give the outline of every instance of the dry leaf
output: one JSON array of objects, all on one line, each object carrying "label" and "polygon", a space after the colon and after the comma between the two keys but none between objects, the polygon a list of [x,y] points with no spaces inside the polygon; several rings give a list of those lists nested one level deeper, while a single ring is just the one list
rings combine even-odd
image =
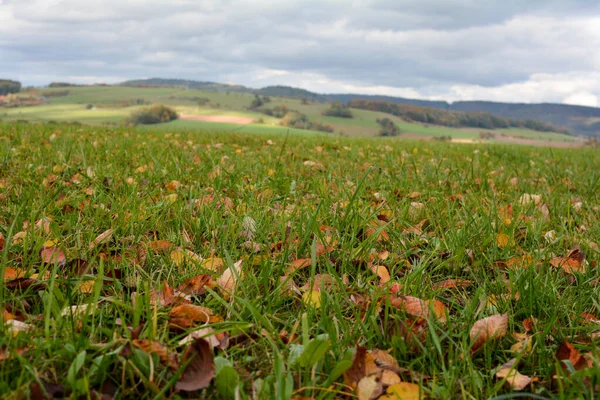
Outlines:
[{"label": "dry leaf", "polygon": [[149,246],[153,253],[157,254],[160,253],[164,253],[171,249],[171,248],[175,246],[170,242],[166,240],[156,240],[149,243]]},{"label": "dry leaf", "polygon": [[[589,365],[588,360],[586,360],[576,348],[568,342],[564,341],[561,345],[557,351],[556,358],[561,361],[568,360],[573,366],[576,371],[578,371],[587,368]],[[561,362],[561,366],[564,370],[568,370],[567,366]]]},{"label": "dry leaf", "polygon": [[167,365],[171,371],[176,371],[179,367],[179,358],[177,352],[169,352],[168,348],[157,341],[145,340],[138,340],[136,339],[132,341],[134,346],[142,350],[147,353],[159,355],[161,361]]},{"label": "dry leaf", "polygon": [[233,265],[233,266],[226,269],[220,277],[216,281],[217,285],[221,287],[226,293],[233,293],[237,285],[239,279],[243,278],[242,269],[242,264],[243,260],[240,260]]},{"label": "dry leaf", "polygon": [[362,378],[359,382],[356,389],[356,393],[359,400],[376,400],[383,392],[383,387],[381,383],[376,375],[373,375]]},{"label": "dry leaf", "polygon": [[114,229],[109,229],[97,236],[89,245],[89,250],[91,250],[95,247],[101,244],[107,243],[112,238],[114,231]]},{"label": "dry leaf", "polygon": [[553,267],[558,268],[562,268],[566,273],[581,272],[585,272],[585,268],[583,264],[585,257],[585,253],[579,248],[577,247],[572,250],[569,253],[566,257],[557,257],[551,260],[550,263]]},{"label": "dry leaf", "polygon": [[216,272],[220,272],[222,271],[224,266],[226,265],[224,260],[220,258],[214,258],[210,257],[212,258],[207,258],[203,260],[201,264],[202,268],[212,271]]},{"label": "dry leaf", "polygon": [[188,347],[183,357],[183,364],[189,362],[175,386],[175,390],[188,391],[194,391],[208,387],[214,377],[215,373],[214,357],[209,343],[203,339],[195,339]]},{"label": "dry leaf", "polygon": [[368,353],[365,347],[357,347],[356,352],[353,359],[353,363],[349,369],[344,374],[344,378],[347,384],[353,388],[356,388],[359,382],[365,377],[376,373],[380,371],[380,369],[375,363],[373,356]]},{"label": "dry leaf", "polygon": [[471,280],[457,279],[449,279],[438,283],[433,286],[434,289],[447,289],[464,288],[469,286],[473,283]]},{"label": "dry leaf", "polygon": [[518,391],[522,390],[530,384],[532,380],[531,378],[518,372],[514,367],[517,359],[512,359],[506,363],[502,365],[496,373],[496,377],[500,379],[506,379],[506,381],[514,390]]},{"label": "dry leaf", "polygon": [[40,253],[41,258],[43,263],[52,264],[58,263],[59,265],[64,266],[66,263],[66,257],[64,253],[60,248],[54,247],[50,247],[46,248],[43,248]]},{"label": "dry leaf", "polygon": [[376,265],[372,265],[371,268],[372,272],[377,275],[380,279],[380,284],[384,284],[390,281],[390,275],[388,269],[384,266]]},{"label": "dry leaf", "polygon": [[499,248],[503,248],[505,247],[509,244],[510,238],[508,235],[501,233],[497,235],[496,240],[497,245]]},{"label": "dry leaf", "polygon": [[186,263],[192,262],[193,263],[198,263],[202,262],[202,258],[190,250],[180,248],[170,253],[170,258],[173,263],[178,267],[180,267]]},{"label": "dry leaf", "polygon": [[313,308],[320,308],[321,302],[321,291],[309,290],[302,295],[302,299],[304,303],[305,304]]},{"label": "dry leaf", "polygon": [[171,309],[169,322],[170,326],[180,328],[187,328],[195,326],[199,323],[204,323],[215,322],[219,320],[219,318],[214,316],[213,312],[209,309],[205,307],[188,304],[182,304]]},{"label": "dry leaf", "polygon": [[471,353],[475,352],[483,346],[487,341],[501,338],[506,335],[508,327],[508,314],[497,314],[486,318],[476,321],[470,331],[470,337],[472,342]]},{"label": "dry leaf", "polygon": [[211,276],[206,274],[200,274],[189,279],[179,286],[178,290],[187,295],[196,296],[202,296],[205,292],[205,287],[211,288],[211,289],[215,287],[215,284],[212,280]]},{"label": "dry leaf", "polygon": [[9,281],[22,278],[25,276],[25,272],[19,269],[15,269],[11,267],[5,267],[4,272],[3,280],[5,281]]},{"label": "dry leaf", "polygon": [[386,394],[378,398],[381,400],[418,400],[422,399],[420,388],[421,387],[417,384],[406,382],[401,382],[391,386],[387,389]]},{"label": "dry leaf", "polygon": [[312,261],[310,258],[305,258],[301,259],[297,259],[291,262],[291,266],[287,270],[288,274],[292,274],[291,273],[296,271],[297,270],[302,269],[311,265]]}]

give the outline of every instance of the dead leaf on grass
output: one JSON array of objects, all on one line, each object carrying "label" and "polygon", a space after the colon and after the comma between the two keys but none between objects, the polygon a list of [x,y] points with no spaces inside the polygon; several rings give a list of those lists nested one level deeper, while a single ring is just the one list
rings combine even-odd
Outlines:
[{"label": "dead leaf on grass", "polygon": [[186,367],[175,386],[175,390],[188,391],[194,391],[208,387],[215,375],[215,370],[214,357],[209,343],[203,339],[195,339],[187,348],[183,357],[183,364],[189,362]]},{"label": "dead leaf on grass", "polygon": [[489,341],[499,339],[506,335],[508,327],[508,314],[497,314],[476,321],[470,331],[470,337],[472,342],[471,349],[471,353],[474,353]]},{"label": "dead leaf on grass", "polygon": [[581,272],[581,273],[585,272],[584,259],[585,261],[585,254],[578,246],[570,251],[566,257],[557,257],[549,261],[554,268],[562,268],[566,273]]},{"label": "dead leaf on grass", "polygon": [[136,339],[132,341],[134,346],[142,350],[147,353],[156,354],[160,357],[161,361],[167,365],[171,371],[176,371],[179,367],[179,358],[176,352],[169,351],[167,347],[160,343],[156,341],[148,340],[138,340]]},{"label": "dead leaf on grass", "polygon": [[519,391],[524,389],[532,382],[532,378],[529,377],[518,372],[515,367],[516,359],[512,359],[501,366],[496,373],[496,377],[500,379],[506,379],[506,382],[510,385],[513,390]]}]

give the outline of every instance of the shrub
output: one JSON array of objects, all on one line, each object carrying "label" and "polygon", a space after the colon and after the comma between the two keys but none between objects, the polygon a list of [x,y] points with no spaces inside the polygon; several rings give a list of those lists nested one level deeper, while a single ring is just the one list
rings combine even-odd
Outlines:
[{"label": "shrub", "polygon": [[322,114],[326,116],[329,116],[345,118],[353,118],[353,115],[350,109],[344,104],[338,101],[334,101],[331,105],[329,109],[325,110]]},{"label": "shrub", "polygon": [[257,95],[256,94],[253,100],[250,105],[251,110],[252,109],[255,109],[261,107],[264,103],[263,99]]},{"label": "shrub", "polygon": [[144,125],[149,124],[155,124],[173,121],[178,118],[177,112],[173,109],[169,107],[162,105],[155,105],[150,107],[141,109],[133,112],[127,121],[128,123],[136,125],[140,124]]},{"label": "shrub", "polygon": [[377,119],[377,122],[380,126],[379,136],[397,136],[401,133],[398,127],[391,119],[387,118],[383,118],[381,119]]}]

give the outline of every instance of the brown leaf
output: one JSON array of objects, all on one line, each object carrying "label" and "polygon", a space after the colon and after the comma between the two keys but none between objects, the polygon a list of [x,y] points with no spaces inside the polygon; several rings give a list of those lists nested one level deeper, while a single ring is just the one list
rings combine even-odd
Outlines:
[{"label": "brown leaf", "polygon": [[416,297],[410,296],[402,296],[394,298],[390,298],[390,304],[395,307],[399,309],[403,309],[408,314],[419,318],[428,319],[430,315],[430,310],[427,302]]},{"label": "brown leaf", "polygon": [[66,263],[66,257],[64,253],[60,248],[54,247],[48,247],[42,249],[40,253],[41,258],[43,263],[52,264],[58,263],[59,265],[64,266]]},{"label": "brown leaf", "polygon": [[109,229],[97,236],[89,245],[89,250],[91,250],[97,246],[101,244],[107,243],[111,239],[114,232],[114,229]]},{"label": "brown leaf", "polygon": [[518,391],[522,390],[526,387],[532,382],[531,378],[518,372],[515,367],[516,359],[512,359],[506,363],[502,365],[496,373],[496,377],[500,379],[506,379],[506,381],[513,389]]},{"label": "brown leaf", "polygon": [[470,331],[470,337],[472,342],[471,353],[473,353],[480,349],[487,341],[501,338],[506,335],[508,327],[508,314],[497,314],[476,321]]},{"label": "brown leaf", "polygon": [[211,276],[207,274],[200,274],[189,279],[179,286],[178,290],[187,295],[198,296],[204,295],[206,291],[205,288],[207,287],[211,289],[215,287],[215,283],[212,280]]},{"label": "brown leaf", "polygon": [[157,254],[160,253],[165,253],[173,247],[174,247],[174,244],[166,240],[156,240],[149,243],[149,246],[153,253]]},{"label": "brown leaf", "polygon": [[396,370],[400,369],[398,363],[395,358],[388,353],[382,350],[374,349],[369,352],[375,363],[379,367],[383,369]]},{"label": "brown leaf", "polygon": [[438,283],[433,286],[434,290],[441,289],[447,289],[464,288],[469,286],[473,283],[471,280],[457,279],[449,279]]},{"label": "brown leaf", "polygon": [[132,341],[134,346],[142,350],[147,353],[159,355],[161,361],[167,365],[171,371],[176,371],[179,367],[179,358],[177,352],[169,352],[168,348],[157,341],[145,340],[138,340],[136,339]]},{"label": "brown leaf", "polygon": [[[567,360],[570,361],[576,371],[584,369],[588,367],[588,362],[575,347],[568,342],[564,341],[561,345],[557,351],[556,358],[561,361]],[[561,362],[561,366],[564,370],[568,370],[567,366]]]},{"label": "brown leaf", "polygon": [[579,248],[577,247],[572,250],[569,253],[566,257],[557,257],[549,261],[553,267],[558,268],[562,268],[566,273],[581,272],[585,272],[585,268],[583,262],[585,259],[585,253]]},{"label": "brown leaf", "polygon": [[217,322],[220,318],[216,317],[211,310],[205,307],[188,304],[182,304],[173,308],[170,313],[170,318],[169,322],[170,326],[178,328],[188,328],[196,325],[199,323]]},{"label": "brown leaf", "polygon": [[215,374],[215,369],[213,353],[209,344],[205,339],[195,339],[188,347],[183,357],[183,363],[189,362],[175,386],[175,390],[188,391],[194,391],[208,387]]},{"label": "brown leaf", "polygon": [[440,301],[436,299],[432,299],[434,300],[427,300],[426,302],[427,304],[433,312],[438,321],[442,322],[440,323],[445,323],[447,318],[446,317],[447,308],[446,308],[445,304]]},{"label": "brown leaf", "polygon": [[5,239],[2,233],[0,231],[0,251],[3,251],[4,249],[5,243]]},{"label": "brown leaf", "polygon": [[537,323],[538,322],[537,318],[533,317],[529,318],[525,318],[527,319],[523,320],[523,326],[526,332],[528,332],[532,331],[534,327]]},{"label": "brown leaf", "polygon": [[377,265],[372,265],[371,267],[371,271],[379,277],[381,285],[382,284],[384,284],[390,281],[390,274],[388,270],[385,266]]},{"label": "brown leaf", "polygon": [[297,259],[291,262],[291,266],[287,270],[288,274],[289,274],[296,271],[297,270],[302,269],[311,265],[312,261],[310,258],[304,258],[302,259]]},{"label": "brown leaf", "polygon": [[356,352],[353,359],[353,363],[349,369],[344,374],[344,378],[346,383],[353,388],[356,388],[359,382],[365,377],[371,375],[380,371],[380,369],[375,363],[373,356],[368,353],[365,347],[357,347]]}]

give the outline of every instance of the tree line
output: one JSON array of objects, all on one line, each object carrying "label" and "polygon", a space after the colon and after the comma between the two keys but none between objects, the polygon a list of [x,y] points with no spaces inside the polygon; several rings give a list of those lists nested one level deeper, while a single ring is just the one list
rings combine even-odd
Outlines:
[{"label": "tree line", "polygon": [[468,127],[486,129],[525,128],[537,131],[554,132],[569,134],[568,130],[549,123],[533,120],[519,120],[501,117],[485,112],[458,112],[426,107],[419,107],[411,105],[399,104],[376,100],[371,100],[353,99],[348,102],[349,107],[354,108],[387,113],[400,117],[409,122],[416,122],[437,125],[452,127]]},{"label": "tree line", "polygon": [[15,81],[4,79],[0,79],[0,95],[5,95],[13,93],[17,93],[20,92],[21,88],[21,83],[17,81]]}]

